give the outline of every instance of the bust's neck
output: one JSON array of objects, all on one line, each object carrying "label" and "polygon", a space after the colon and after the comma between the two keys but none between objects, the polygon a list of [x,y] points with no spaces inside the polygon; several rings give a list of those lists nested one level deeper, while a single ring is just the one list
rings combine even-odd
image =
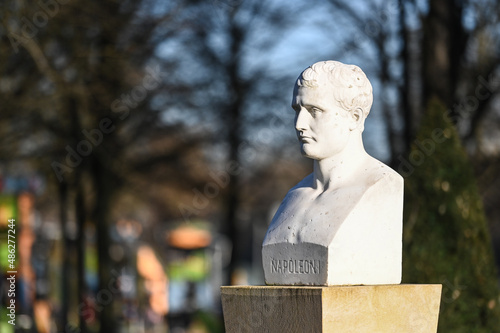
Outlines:
[{"label": "bust's neck", "polygon": [[344,149],[336,155],[320,160],[314,160],[314,179],[313,186],[321,192],[341,187],[352,180],[360,167],[368,156],[364,148],[360,132],[358,136],[352,136]]}]

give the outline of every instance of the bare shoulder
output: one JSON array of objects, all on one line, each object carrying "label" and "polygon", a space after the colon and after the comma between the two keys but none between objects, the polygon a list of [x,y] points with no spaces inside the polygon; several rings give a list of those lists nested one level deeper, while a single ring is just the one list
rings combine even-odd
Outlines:
[{"label": "bare shoulder", "polygon": [[311,173],[303,179],[297,184],[288,191],[284,199],[282,204],[286,202],[289,202],[293,200],[300,200],[305,195],[307,195],[308,191],[312,188],[313,180],[313,174]]},{"label": "bare shoulder", "polygon": [[403,186],[403,177],[398,173],[394,170],[385,164],[378,160],[370,156],[369,155],[364,165],[364,172],[363,172],[366,182],[371,185],[376,185],[374,184],[382,185],[384,184],[396,186]]},{"label": "bare shoulder", "polygon": [[314,176],[313,173],[311,173],[303,179],[297,184],[289,190],[289,194],[291,192],[300,192],[304,190],[312,187],[313,183]]}]

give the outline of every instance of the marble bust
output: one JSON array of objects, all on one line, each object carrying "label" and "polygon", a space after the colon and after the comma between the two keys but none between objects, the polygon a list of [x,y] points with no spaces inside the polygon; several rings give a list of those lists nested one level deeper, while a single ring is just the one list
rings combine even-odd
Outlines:
[{"label": "marble bust", "polygon": [[354,285],[397,284],[401,283],[402,248],[403,178],[389,167],[367,154],[363,146],[362,135],[365,120],[369,113],[373,100],[371,84],[364,73],[359,67],[334,61],[322,61],[314,64],[303,71],[297,80],[293,92],[292,107],[295,112],[295,127],[302,154],[313,160],[313,173],[307,176],[288,192],[272,220],[265,237],[262,250],[264,271],[266,284],[275,285]]}]

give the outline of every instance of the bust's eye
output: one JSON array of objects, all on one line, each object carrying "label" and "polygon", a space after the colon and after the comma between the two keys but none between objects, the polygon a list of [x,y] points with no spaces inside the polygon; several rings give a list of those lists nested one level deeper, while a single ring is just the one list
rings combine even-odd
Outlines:
[{"label": "bust's eye", "polygon": [[310,109],[310,113],[315,116],[316,115],[317,115],[323,112],[323,110],[319,108],[315,107],[313,107]]}]

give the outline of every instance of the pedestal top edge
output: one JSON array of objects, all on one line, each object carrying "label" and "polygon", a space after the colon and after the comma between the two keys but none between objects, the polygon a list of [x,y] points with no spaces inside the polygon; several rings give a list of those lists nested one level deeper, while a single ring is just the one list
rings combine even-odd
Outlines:
[{"label": "pedestal top edge", "polygon": [[386,285],[340,285],[324,286],[294,285],[243,285],[225,286],[221,286],[221,290],[245,290],[258,289],[262,290],[266,289],[270,290],[287,289],[298,289],[305,290],[303,289],[317,290],[333,288],[398,288],[410,288],[414,287],[429,288],[442,288],[442,284],[388,284]]}]

